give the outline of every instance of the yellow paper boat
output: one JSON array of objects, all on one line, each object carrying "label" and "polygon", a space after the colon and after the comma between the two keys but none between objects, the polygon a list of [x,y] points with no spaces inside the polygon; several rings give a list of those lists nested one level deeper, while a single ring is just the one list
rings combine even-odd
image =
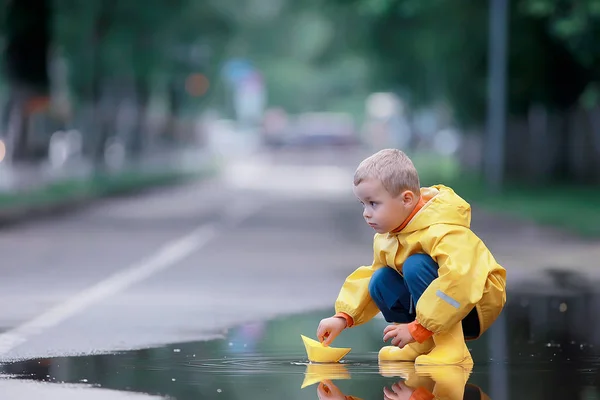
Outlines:
[{"label": "yellow paper boat", "polygon": [[305,376],[301,388],[307,387],[325,380],[342,380],[351,378],[350,374],[344,365],[337,363],[332,364],[308,364],[306,367]]},{"label": "yellow paper boat", "polygon": [[309,338],[303,335],[301,335],[303,341],[305,346],[309,361],[313,362],[322,363],[336,363],[338,362],[351,351],[351,348],[339,348],[327,347],[318,341]]}]

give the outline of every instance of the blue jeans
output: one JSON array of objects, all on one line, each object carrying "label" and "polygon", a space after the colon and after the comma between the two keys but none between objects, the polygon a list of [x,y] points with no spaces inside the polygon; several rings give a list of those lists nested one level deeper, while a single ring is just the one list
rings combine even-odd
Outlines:
[{"label": "blue jeans", "polygon": [[[432,281],[438,277],[438,265],[428,254],[415,254],[408,257],[402,268],[403,276],[394,269],[389,267],[382,268],[376,271],[371,278],[369,285],[369,294],[380,310],[387,322],[392,323],[408,323],[414,321],[416,317],[416,305],[422,295]],[[479,320],[475,307],[463,321],[463,329],[466,338],[473,338],[479,336]]]}]

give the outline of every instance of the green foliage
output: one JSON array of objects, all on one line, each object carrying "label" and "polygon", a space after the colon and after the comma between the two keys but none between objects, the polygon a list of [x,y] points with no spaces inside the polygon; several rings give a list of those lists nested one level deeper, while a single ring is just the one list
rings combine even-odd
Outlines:
[{"label": "green foliage", "polygon": [[362,50],[366,40],[366,26],[353,8],[343,7],[326,0],[309,0],[301,2],[286,0],[275,1],[277,12],[261,14],[261,18],[243,16],[249,11],[243,6],[249,3],[262,4],[270,1],[237,2],[236,12],[230,1],[222,1],[220,7],[230,10],[235,21],[236,30],[230,41],[230,55],[249,58],[262,72],[268,85],[268,98],[270,105],[284,108],[292,113],[332,109],[348,111],[356,109],[355,102],[344,102],[346,98],[363,97],[362,109],[369,90],[368,83],[372,71],[370,61]]},{"label": "green foliage", "polygon": [[599,104],[596,96],[593,95],[600,80],[600,48],[596,42],[600,36],[600,2],[596,0],[571,1],[563,0],[523,0],[520,5],[523,13],[542,21],[550,34],[560,42],[587,74],[586,88],[580,99],[583,106],[588,107]]},{"label": "green foliage", "polygon": [[387,1],[384,7],[379,6],[367,7],[371,0],[358,3],[360,10],[368,9],[370,17],[371,55],[377,62],[379,72],[375,84],[383,88],[392,84],[404,93],[408,93],[410,103],[414,106],[428,105],[438,100],[445,100],[454,105],[457,117],[465,123],[481,120],[484,112],[487,39],[487,11],[485,3],[461,0]]},{"label": "green foliage", "polygon": [[[213,87],[220,86],[216,79],[223,60],[230,56],[249,58],[262,70],[269,85],[269,103],[294,111],[334,108],[375,90],[394,90],[405,95],[412,106],[428,105],[440,101],[453,105],[455,118],[464,125],[482,125],[486,113],[489,1],[446,0],[309,0],[298,2],[287,0],[149,0],[142,3],[132,0],[85,1],[81,0],[54,0],[54,45],[67,59],[70,69],[69,85],[76,98],[94,98],[97,81],[135,82],[142,85],[162,87],[175,80],[180,87],[188,73],[201,72],[209,76]],[[596,0],[512,0],[510,5],[509,62],[509,111],[514,115],[524,115],[532,103],[542,104],[551,109],[565,109],[579,102],[589,107],[598,103],[596,89],[599,76],[600,48],[594,41],[600,34],[600,2]]]},{"label": "green foliage", "polygon": [[[378,70],[374,84],[382,88],[393,87],[409,95],[409,101],[414,106],[427,105],[439,100],[444,100],[453,106],[457,120],[464,125],[481,125],[485,119],[487,84],[487,69],[489,1],[439,0],[338,0],[338,4],[355,9],[356,13],[363,16],[369,25],[369,41],[365,50],[375,62]],[[510,6],[509,45],[508,51],[509,65],[509,112],[514,115],[525,115],[532,103],[542,104],[551,109],[567,109],[578,102],[589,84],[598,78],[600,49],[595,42],[600,33],[600,2],[593,0],[582,1],[554,0],[512,0]],[[594,96],[586,95],[587,102]]]},{"label": "green foliage", "polygon": [[[207,3],[190,0],[149,0],[143,3],[135,1],[105,1],[101,2],[68,0],[54,0],[54,37],[55,45],[67,59],[70,69],[70,82],[75,95],[81,97],[93,96],[92,86],[95,80],[140,81],[150,84],[165,77],[182,75],[193,72],[204,72],[210,68],[209,61],[216,62],[230,28],[227,24],[225,18]],[[207,48],[214,49],[208,57]]]},{"label": "green foliage", "polygon": [[559,0],[523,0],[520,7],[524,13],[544,20],[547,24],[549,31],[555,36],[564,42],[582,64],[588,67],[597,66],[600,50],[595,42],[600,32],[598,25],[600,21],[600,3],[596,0],[573,1]]}]

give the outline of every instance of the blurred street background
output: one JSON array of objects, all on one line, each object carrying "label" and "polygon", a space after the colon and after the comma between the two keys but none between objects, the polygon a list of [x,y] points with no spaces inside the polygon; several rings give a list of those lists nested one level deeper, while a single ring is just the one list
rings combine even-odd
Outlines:
[{"label": "blurred street background", "polygon": [[[494,399],[600,398],[599,340],[600,174],[600,1],[590,0],[143,0],[4,0],[0,2],[0,255],[0,393],[11,398],[151,398],[133,392],[177,398],[316,398],[315,388],[299,390],[303,379],[316,374],[306,366],[300,334],[314,337],[319,319],[330,315],[342,280],[359,265],[371,264],[373,231],[363,222],[360,206],[352,195],[352,175],[360,160],[381,148],[395,147],[409,154],[418,168],[423,186],[441,183],[452,187],[473,206],[473,227],[508,272],[509,298],[505,317],[472,348],[476,366],[469,381],[456,378],[466,395],[479,389]],[[388,382],[375,363],[384,321],[343,333],[339,345],[353,347],[348,364],[353,379],[339,384],[346,395],[377,396]],[[344,365],[325,376],[350,379]],[[561,379],[560,387],[541,384]]]}]

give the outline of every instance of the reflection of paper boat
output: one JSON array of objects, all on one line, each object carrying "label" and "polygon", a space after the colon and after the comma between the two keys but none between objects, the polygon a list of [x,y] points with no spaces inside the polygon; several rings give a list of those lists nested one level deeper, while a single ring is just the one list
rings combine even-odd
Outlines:
[{"label": "reflection of paper boat", "polygon": [[342,358],[350,352],[351,348],[340,348],[326,347],[321,343],[315,340],[309,338],[305,336],[301,335],[303,341],[305,346],[309,361],[313,362],[324,363],[335,363],[339,362]]},{"label": "reflection of paper boat", "polygon": [[320,382],[324,380],[338,380],[349,379],[351,378],[350,374],[344,365],[337,363],[332,364],[308,364],[306,368],[304,381],[303,382],[301,388],[304,388]]}]

